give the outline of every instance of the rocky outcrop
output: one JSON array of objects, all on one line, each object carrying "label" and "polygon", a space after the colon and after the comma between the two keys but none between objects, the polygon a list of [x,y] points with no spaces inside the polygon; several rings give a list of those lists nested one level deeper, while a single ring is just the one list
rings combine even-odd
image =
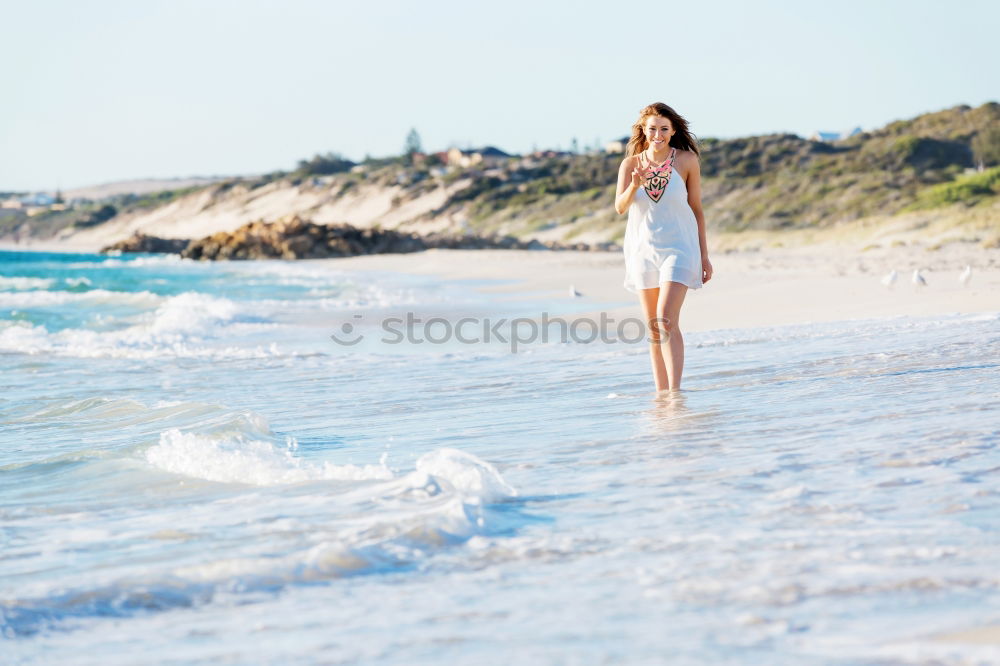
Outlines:
[{"label": "rocky outcrop", "polygon": [[133,236],[126,239],[100,249],[101,253],[117,252],[122,253],[181,253],[191,242],[187,239],[165,239],[136,232]]},{"label": "rocky outcrop", "polygon": [[401,231],[369,228],[361,229],[348,225],[318,225],[294,215],[272,223],[260,221],[248,223],[232,232],[220,232],[193,242],[181,253],[185,257],[195,259],[261,259],[270,258],[291,259],[345,257],[367,254],[396,253],[410,253],[434,248],[463,249],[618,250],[618,246],[611,243],[603,243],[593,247],[583,243],[570,244],[546,243],[536,241],[525,242],[510,236],[452,235],[433,233],[423,236]]}]

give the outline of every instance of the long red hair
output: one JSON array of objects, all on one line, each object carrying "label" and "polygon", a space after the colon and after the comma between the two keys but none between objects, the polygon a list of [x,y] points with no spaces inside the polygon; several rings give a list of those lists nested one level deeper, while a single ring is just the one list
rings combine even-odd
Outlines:
[{"label": "long red hair", "polygon": [[627,145],[626,152],[627,156],[637,155],[648,148],[648,142],[645,135],[644,126],[647,119],[652,116],[660,116],[669,120],[675,132],[668,145],[680,149],[689,150],[700,156],[696,137],[690,132],[687,121],[671,107],[661,102],[657,102],[644,107],[639,113],[639,117],[632,127],[632,135]]}]

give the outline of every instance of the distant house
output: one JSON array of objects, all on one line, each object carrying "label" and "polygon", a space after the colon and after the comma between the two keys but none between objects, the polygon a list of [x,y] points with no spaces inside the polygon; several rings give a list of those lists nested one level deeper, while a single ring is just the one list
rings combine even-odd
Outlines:
[{"label": "distant house", "polygon": [[497,148],[491,146],[487,146],[474,152],[480,155],[485,160],[503,160],[510,159],[511,155]]},{"label": "distant house", "polygon": [[842,132],[834,132],[814,131],[808,138],[809,140],[830,143],[842,140],[861,133],[862,129],[859,127],[855,127],[854,129]]},{"label": "distant house", "polygon": [[627,136],[619,139],[607,142],[604,147],[605,152],[611,154],[624,153],[627,145],[631,137]]},{"label": "distant house", "polygon": [[467,167],[481,165],[487,167],[497,166],[507,161],[512,156],[497,148],[490,146],[477,149],[463,150],[456,148],[449,149],[446,154],[446,163],[450,166]]},{"label": "distant house", "polygon": [[537,150],[529,155],[536,160],[552,158],[572,155],[573,153],[564,151],[550,150]]},{"label": "distant house", "polygon": [[33,206],[38,207],[45,206],[49,206],[55,203],[55,198],[45,193],[40,192],[21,197],[20,200],[24,206]]},{"label": "distant house", "polygon": [[48,194],[39,192],[18,197],[11,197],[3,201],[0,205],[5,209],[27,209],[51,206],[56,203],[56,199]]}]

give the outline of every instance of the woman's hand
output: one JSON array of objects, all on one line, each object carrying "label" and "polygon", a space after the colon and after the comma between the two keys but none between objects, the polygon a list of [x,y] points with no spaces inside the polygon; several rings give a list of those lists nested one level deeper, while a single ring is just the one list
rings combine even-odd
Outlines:
[{"label": "woman's hand", "polygon": [[636,164],[631,173],[631,186],[637,189],[643,186],[646,177],[645,170],[641,168],[639,160],[637,158]]},{"label": "woman's hand", "polygon": [[707,255],[703,255],[702,258],[702,268],[703,276],[702,274],[703,284],[708,282],[712,278],[713,272],[713,267]]},{"label": "woman's hand", "polygon": [[646,176],[646,170],[639,168],[639,158],[630,156],[623,159],[619,167],[617,180],[615,202],[615,210],[620,215],[626,214],[638,190],[644,183]]}]

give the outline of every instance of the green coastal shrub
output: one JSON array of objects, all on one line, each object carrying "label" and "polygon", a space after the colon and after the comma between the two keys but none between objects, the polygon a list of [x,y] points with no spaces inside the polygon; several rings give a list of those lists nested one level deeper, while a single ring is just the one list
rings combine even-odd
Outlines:
[{"label": "green coastal shrub", "polygon": [[309,160],[300,160],[293,176],[300,177],[315,175],[331,175],[348,171],[356,164],[337,153],[330,152],[325,154],[318,154]]},{"label": "green coastal shrub", "polygon": [[945,206],[957,203],[963,203],[967,205],[974,205],[988,197],[992,197],[1000,194],[1000,167],[995,167],[982,172],[961,176],[952,181],[933,186],[920,191],[915,202],[906,207],[905,210],[927,209]]}]

